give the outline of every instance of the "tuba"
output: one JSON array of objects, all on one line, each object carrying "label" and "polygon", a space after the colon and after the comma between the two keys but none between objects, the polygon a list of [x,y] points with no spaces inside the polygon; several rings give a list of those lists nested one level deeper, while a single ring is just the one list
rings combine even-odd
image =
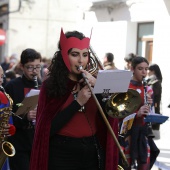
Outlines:
[{"label": "tuba", "polygon": [[5,93],[3,87],[0,87],[0,92],[1,90],[8,99],[9,101],[9,106],[2,108],[0,108],[0,169],[1,169],[7,158],[7,157],[11,157],[15,155],[15,149],[13,145],[9,142],[7,141],[7,137],[6,137],[2,135],[3,127],[3,126],[8,124],[10,116],[11,116],[12,106],[13,102],[9,95]]}]

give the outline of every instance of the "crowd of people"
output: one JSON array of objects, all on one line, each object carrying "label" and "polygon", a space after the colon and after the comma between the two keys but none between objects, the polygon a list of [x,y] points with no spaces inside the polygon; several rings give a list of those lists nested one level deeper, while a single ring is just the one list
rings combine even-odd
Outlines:
[{"label": "crowd of people", "polygon": [[[23,50],[20,56],[20,62],[14,56],[9,59],[15,63],[11,66],[7,61],[1,64],[0,71],[0,85],[5,88],[0,89],[0,97],[2,108],[0,114],[5,114],[7,105],[9,108],[9,100],[6,96],[7,93],[13,101],[11,106],[13,114],[9,113],[9,121],[1,129],[0,134],[3,138],[0,142],[1,143],[5,140],[10,142],[14,147],[16,151],[14,156],[6,158],[3,165],[3,170],[7,170],[8,166],[12,170],[52,170],[56,169],[65,170],[111,170],[121,168],[128,170],[135,168],[139,170],[150,170],[159,154],[159,150],[156,146],[152,138],[148,137],[148,126],[144,119],[149,113],[152,106],[156,113],[160,113],[162,76],[158,65],[149,65],[147,59],[143,57],[130,54],[124,59],[128,63],[125,68],[132,71],[133,75],[128,87],[139,92],[142,101],[139,107],[135,112],[135,116],[131,128],[122,136],[119,135],[123,119],[117,119],[106,116],[119,142],[128,162],[128,166],[125,165],[115,140],[112,137],[108,130],[96,104],[95,100],[89,87],[85,80],[85,78],[93,89],[95,85],[97,77],[92,75],[88,70],[90,62],[90,56],[89,49],[91,40],[82,33],[78,31],[68,31],[65,34],[61,28],[61,32],[57,50],[48,64],[41,64],[47,62],[42,59],[41,53],[34,49],[28,48]],[[19,105],[24,99],[31,89],[37,89],[37,84],[40,92],[37,106],[33,109],[28,111],[26,114],[16,115]],[[114,62],[114,55],[108,51],[105,56],[103,66],[105,70],[113,70],[117,69]],[[106,102],[102,100],[102,94],[95,95],[104,111]],[[142,80],[148,76],[147,92],[146,90]],[[148,105],[144,102],[145,96],[146,92]],[[159,128],[157,124],[152,127]],[[0,121],[5,121],[1,116]],[[0,148],[0,155],[3,151]],[[35,77],[37,78],[35,83]]]}]

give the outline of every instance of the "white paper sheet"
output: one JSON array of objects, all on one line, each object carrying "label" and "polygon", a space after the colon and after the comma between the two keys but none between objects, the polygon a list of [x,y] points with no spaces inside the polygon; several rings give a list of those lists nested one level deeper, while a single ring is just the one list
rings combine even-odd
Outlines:
[{"label": "white paper sheet", "polygon": [[41,90],[35,89],[31,89],[30,92],[25,96],[28,97],[38,95],[39,95],[40,91]]},{"label": "white paper sheet", "polygon": [[96,83],[94,87],[93,92],[96,94],[100,94],[104,92],[105,91],[109,91],[109,93],[114,93],[127,92],[129,86],[130,80],[132,76],[132,72],[131,71],[121,70],[99,70],[97,77]]}]

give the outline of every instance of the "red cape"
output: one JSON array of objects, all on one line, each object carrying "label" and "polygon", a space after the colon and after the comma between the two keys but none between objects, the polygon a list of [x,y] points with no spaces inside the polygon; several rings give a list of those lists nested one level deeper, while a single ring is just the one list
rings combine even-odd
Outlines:
[{"label": "red cape", "polygon": [[[31,156],[30,165],[30,170],[48,170],[48,159],[50,130],[51,126],[51,122],[57,112],[59,112],[66,100],[69,96],[71,92],[69,92],[63,97],[59,99],[55,98],[49,98],[46,96],[46,92],[45,83],[43,83],[40,93],[39,98],[38,108],[36,122],[35,132],[34,139]],[[101,122],[99,127],[100,127],[98,131],[99,138],[103,140],[106,145],[106,164],[105,169],[108,170],[113,170],[117,169],[118,161],[118,148],[110,134],[106,133],[105,133],[107,129],[103,121],[102,125]],[[118,121],[117,119],[109,118],[109,120],[114,131],[117,137],[118,127]],[[69,89],[73,89],[75,82],[70,81],[69,84]],[[106,137],[107,134],[107,139]]]}]

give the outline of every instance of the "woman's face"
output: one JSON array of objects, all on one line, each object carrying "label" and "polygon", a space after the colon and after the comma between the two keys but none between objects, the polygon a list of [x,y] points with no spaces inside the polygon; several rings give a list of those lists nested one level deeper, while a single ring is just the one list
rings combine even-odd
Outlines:
[{"label": "woman's face", "polygon": [[68,53],[70,65],[71,71],[69,77],[73,79],[73,80],[77,80],[77,74],[80,74],[80,70],[79,72],[78,68],[80,66],[84,67],[82,68],[85,69],[87,64],[89,60],[89,56],[88,49],[84,49],[82,50],[75,48],[73,48],[69,53],[69,55]]},{"label": "woman's face", "polygon": [[133,80],[140,82],[142,81],[143,77],[146,77],[149,66],[146,62],[143,62],[139,64],[134,68],[136,69],[131,68],[133,72]]}]

